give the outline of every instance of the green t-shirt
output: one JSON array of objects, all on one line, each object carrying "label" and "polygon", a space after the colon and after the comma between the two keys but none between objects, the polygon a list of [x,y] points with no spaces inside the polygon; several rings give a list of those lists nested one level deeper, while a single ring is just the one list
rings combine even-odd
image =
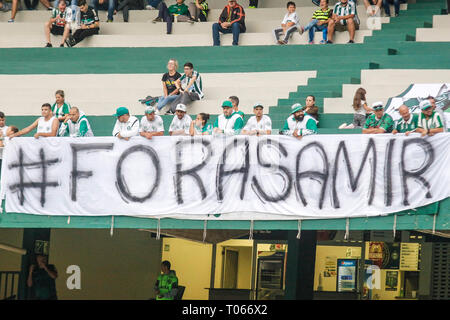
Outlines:
[{"label": "green t-shirt", "polygon": [[382,117],[380,119],[376,119],[376,118],[375,114],[372,114],[368,117],[364,126],[364,129],[375,128],[382,128],[384,129],[386,133],[390,133],[393,131],[394,127],[394,122],[391,116],[386,113],[384,113]]},{"label": "green t-shirt", "polygon": [[65,102],[61,107],[58,107],[56,103],[54,103],[52,107],[52,111],[53,115],[57,118],[64,116],[65,114],[69,114],[70,104],[69,104]]},{"label": "green t-shirt", "polygon": [[411,114],[410,118],[406,123],[405,120],[402,118],[400,118],[397,122],[395,128],[399,133],[402,133],[414,131],[417,127],[418,121],[418,115],[416,114]]},{"label": "green t-shirt", "polygon": [[171,14],[180,15],[188,15],[189,10],[187,6],[183,3],[179,5],[177,4],[171,5],[168,9]]}]

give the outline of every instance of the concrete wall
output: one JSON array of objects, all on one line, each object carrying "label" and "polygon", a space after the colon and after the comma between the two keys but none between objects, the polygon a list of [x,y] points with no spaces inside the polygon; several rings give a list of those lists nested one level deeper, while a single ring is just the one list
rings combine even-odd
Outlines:
[{"label": "concrete wall", "polygon": [[[149,233],[136,230],[116,229],[111,238],[109,230],[99,229],[52,229],[51,234],[49,263],[55,265],[60,275],[56,281],[58,299],[64,299],[145,299],[154,298],[153,286],[160,271],[161,253],[161,242],[151,238]],[[78,265],[81,270],[81,289],[68,290],[66,282],[71,275],[66,273],[67,267],[71,265]]]},{"label": "concrete wall", "polygon": [[164,238],[163,243],[162,260],[168,260],[171,264],[171,269],[175,270],[180,284],[186,287],[183,297],[183,299],[208,300],[209,291],[205,289],[210,287],[211,264],[212,252],[212,245],[186,240],[174,238]]},{"label": "concrete wall", "polygon": [[[19,254],[0,249],[0,271],[20,271],[21,267],[21,255]],[[22,248],[23,234],[23,229],[0,229],[0,243],[20,248]]]}]

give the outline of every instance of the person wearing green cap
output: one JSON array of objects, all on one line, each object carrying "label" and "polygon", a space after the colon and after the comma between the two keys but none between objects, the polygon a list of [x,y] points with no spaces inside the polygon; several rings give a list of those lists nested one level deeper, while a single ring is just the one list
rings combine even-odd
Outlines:
[{"label": "person wearing green cap", "polygon": [[254,105],[253,110],[255,115],[250,118],[247,122],[245,126],[242,131],[242,134],[251,135],[270,135],[272,131],[272,122],[269,116],[263,114],[263,108],[262,104],[258,103]]},{"label": "person wearing green cap", "polygon": [[215,122],[213,126],[214,128],[214,133],[222,133],[228,135],[234,135],[239,134],[243,126],[243,120],[241,116],[237,113],[233,113],[233,106],[231,101],[227,100],[222,103],[223,113],[217,117]]},{"label": "person wearing green cap", "polygon": [[389,114],[385,113],[384,110],[383,103],[380,101],[372,104],[372,108],[375,112],[367,118],[362,131],[363,134],[374,134],[391,133],[394,128],[394,122],[392,118]]},{"label": "person wearing green cap", "polygon": [[139,121],[136,117],[129,114],[129,110],[125,107],[119,107],[114,115],[117,119],[113,130],[112,135],[120,139],[129,140],[131,137],[139,135]]},{"label": "person wearing green cap", "polygon": [[304,136],[313,134],[317,134],[317,121],[311,116],[304,112],[304,108],[299,102],[291,106],[291,114],[286,121],[282,131],[284,135],[289,135],[300,139]]},{"label": "person wearing green cap", "polygon": [[65,119],[63,123],[60,126],[59,132],[59,136],[82,137],[90,137],[94,136],[92,131],[88,120],[85,114],[76,107],[71,107],[69,111],[69,117]]},{"label": "person wearing green cap", "polygon": [[398,110],[401,117],[395,124],[395,129],[391,132],[394,134],[400,133],[404,133],[408,136],[410,133],[415,132],[417,128],[418,116],[417,114],[412,114],[409,112],[409,108],[405,105],[401,105]]},{"label": "person wearing green cap", "polygon": [[141,118],[139,132],[141,136],[151,140],[153,136],[164,136],[164,126],[162,118],[158,115],[155,114],[155,109],[152,107],[147,107],[145,111],[145,115]]},{"label": "person wearing green cap", "polygon": [[421,111],[418,117],[418,125],[416,131],[417,132],[421,133],[422,136],[429,135],[427,136],[432,136],[437,133],[444,132],[444,127],[442,119],[440,114],[434,110],[430,101],[428,100],[424,100],[419,104]]}]

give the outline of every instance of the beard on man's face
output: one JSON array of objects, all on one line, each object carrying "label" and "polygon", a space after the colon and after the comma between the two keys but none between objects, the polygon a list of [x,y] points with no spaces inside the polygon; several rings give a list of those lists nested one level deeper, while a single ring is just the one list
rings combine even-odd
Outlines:
[{"label": "beard on man's face", "polygon": [[304,114],[299,114],[301,115],[294,115],[295,120],[300,121],[302,121],[304,117]]}]

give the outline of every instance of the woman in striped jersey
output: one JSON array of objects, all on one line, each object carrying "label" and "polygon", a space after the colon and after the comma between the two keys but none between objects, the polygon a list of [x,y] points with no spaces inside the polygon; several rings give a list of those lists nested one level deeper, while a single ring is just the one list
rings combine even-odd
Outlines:
[{"label": "woman in striped jersey", "polygon": [[64,122],[69,116],[70,104],[66,102],[65,101],[65,94],[63,90],[57,90],[55,93],[55,102],[52,106],[52,112],[55,117],[61,122]]}]

